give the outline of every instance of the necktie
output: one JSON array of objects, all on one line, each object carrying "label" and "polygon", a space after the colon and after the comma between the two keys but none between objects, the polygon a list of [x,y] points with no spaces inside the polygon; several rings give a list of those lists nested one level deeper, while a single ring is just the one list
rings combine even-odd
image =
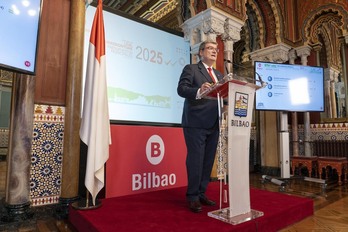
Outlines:
[{"label": "necktie", "polygon": [[209,67],[207,68],[210,75],[214,83],[216,83],[216,81],[212,73],[212,69]]}]

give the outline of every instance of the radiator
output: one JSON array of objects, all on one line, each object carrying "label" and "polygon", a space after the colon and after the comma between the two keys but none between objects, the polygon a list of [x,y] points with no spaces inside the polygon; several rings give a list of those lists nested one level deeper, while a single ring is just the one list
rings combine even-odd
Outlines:
[{"label": "radiator", "polygon": [[313,146],[313,156],[319,156],[338,157],[347,157],[348,159],[348,140],[316,140],[312,142]]}]

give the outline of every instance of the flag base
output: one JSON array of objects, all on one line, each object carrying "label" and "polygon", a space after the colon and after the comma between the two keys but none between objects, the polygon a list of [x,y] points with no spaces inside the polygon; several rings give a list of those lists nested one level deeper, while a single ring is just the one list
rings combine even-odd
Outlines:
[{"label": "flag base", "polygon": [[100,200],[96,199],[95,201],[95,205],[93,205],[93,202],[87,199],[82,199],[82,200],[72,203],[72,207],[77,210],[85,210],[96,209],[100,207],[101,207],[102,204]]}]

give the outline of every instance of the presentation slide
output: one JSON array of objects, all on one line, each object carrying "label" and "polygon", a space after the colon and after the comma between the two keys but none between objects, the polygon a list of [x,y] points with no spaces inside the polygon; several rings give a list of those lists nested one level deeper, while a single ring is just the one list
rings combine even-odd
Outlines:
[{"label": "presentation slide", "polygon": [[[104,10],[103,14],[106,40],[106,63],[110,121],[125,121],[130,124],[138,123],[159,124],[180,124],[184,99],[178,96],[176,89],[181,72],[184,66],[190,63],[190,47],[188,41],[184,41],[183,37],[139,22]],[[92,6],[88,6],[86,14],[84,72],[86,72],[86,64],[90,34],[92,24],[96,8]]]},{"label": "presentation slide", "polygon": [[297,65],[282,64],[262,62],[255,62],[255,72],[259,74],[264,81],[268,83],[266,87],[256,91],[256,109],[261,110],[297,111],[301,112],[310,111],[316,111],[320,112],[324,111],[324,75],[322,67],[317,67]]},{"label": "presentation slide", "polygon": [[0,27],[2,32],[0,38],[0,67],[7,69],[13,69],[16,71],[32,74],[34,73],[35,69],[38,33],[40,14],[41,0],[0,0]]}]

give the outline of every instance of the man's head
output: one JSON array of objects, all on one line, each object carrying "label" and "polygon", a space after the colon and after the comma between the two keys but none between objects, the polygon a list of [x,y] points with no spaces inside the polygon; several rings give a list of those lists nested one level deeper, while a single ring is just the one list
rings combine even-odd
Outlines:
[{"label": "man's head", "polygon": [[219,51],[217,47],[218,46],[217,42],[216,42],[212,40],[206,40],[201,43],[199,49],[199,56],[200,60],[207,64],[207,65],[212,66],[216,60]]}]

